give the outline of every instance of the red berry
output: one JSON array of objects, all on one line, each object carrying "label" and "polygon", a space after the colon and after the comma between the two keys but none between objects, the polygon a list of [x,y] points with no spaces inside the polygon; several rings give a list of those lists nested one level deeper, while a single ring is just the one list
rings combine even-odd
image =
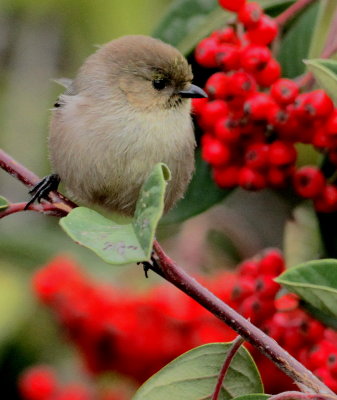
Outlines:
[{"label": "red berry", "polygon": [[262,169],[266,167],[268,163],[268,145],[263,143],[253,143],[253,144],[247,147],[244,158],[245,158],[245,162],[246,166],[247,166],[254,169]]},{"label": "red berry", "polygon": [[219,166],[228,163],[228,162],[230,158],[230,153],[228,147],[227,147],[221,142],[217,139],[214,138],[213,140],[207,143],[206,144],[202,149],[202,156],[204,160],[215,166]]},{"label": "red berry", "polygon": [[242,67],[248,72],[256,72],[260,71],[264,69],[271,58],[271,54],[270,50],[266,47],[252,44],[254,45],[249,45],[242,49],[241,53],[240,62]]},{"label": "red berry", "polygon": [[257,278],[255,285],[256,291],[261,298],[270,297],[274,297],[278,291],[280,287],[274,280],[274,277],[271,275],[262,275]]},{"label": "red berry", "polygon": [[250,117],[254,120],[267,120],[269,116],[273,111],[277,107],[274,101],[268,94],[262,93],[257,93],[248,97],[248,98],[244,104],[244,111],[249,114]]},{"label": "red berry", "polygon": [[264,176],[260,173],[259,172],[248,167],[242,167],[239,174],[239,178],[238,182],[241,187],[248,190],[260,190],[266,187],[266,180]]},{"label": "red berry", "polygon": [[270,17],[266,15],[262,15],[256,25],[252,29],[248,29],[246,35],[248,40],[252,43],[262,45],[267,45],[271,43],[275,38],[278,32],[278,28],[276,22]]},{"label": "red berry", "polygon": [[226,143],[230,144],[238,141],[240,137],[240,129],[232,124],[230,119],[227,117],[225,117],[218,120],[215,125],[214,132],[216,137]]},{"label": "red berry", "polygon": [[322,192],[320,196],[315,199],[314,202],[315,209],[319,212],[332,212],[337,211],[337,187],[333,185],[329,184],[324,187]]},{"label": "red berry", "polygon": [[238,266],[238,269],[240,277],[243,276],[254,278],[259,275],[259,263],[257,260],[253,259],[249,259],[244,261]]},{"label": "red berry", "polygon": [[305,198],[315,198],[321,194],[326,183],[325,178],[321,170],[316,167],[312,166],[304,166],[296,171],[294,175],[293,180],[294,187],[297,193],[301,196]]},{"label": "red berry", "polygon": [[268,185],[269,185],[275,188],[282,188],[286,185],[288,176],[288,171],[281,167],[282,168],[274,167],[270,167],[268,170],[267,175],[267,179]]},{"label": "red berry", "polygon": [[260,266],[259,271],[260,269],[261,274],[266,274],[274,276],[278,276],[284,269],[285,266],[283,257],[281,253],[278,249],[269,249],[265,251],[264,250],[263,256],[260,262]]},{"label": "red berry", "polygon": [[262,86],[267,87],[271,86],[274,82],[278,80],[281,74],[281,69],[280,65],[275,59],[271,58],[267,64],[262,70],[255,73],[254,76],[258,84]]},{"label": "red berry", "polygon": [[217,65],[221,67],[223,70],[228,71],[238,69],[240,64],[240,52],[238,46],[224,43],[219,45],[216,51],[215,56],[216,61]]},{"label": "red berry", "polygon": [[284,295],[275,299],[274,302],[276,309],[281,312],[292,311],[298,308],[299,303],[299,299],[298,296],[292,293],[288,293]]},{"label": "red berry", "polygon": [[29,369],[22,375],[19,382],[19,386],[22,397],[26,400],[44,400],[51,397],[54,393],[56,389],[57,384],[55,375],[53,371],[49,367],[43,366],[38,366]]},{"label": "red berry", "polygon": [[271,86],[271,90],[270,93],[273,98],[277,102],[281,105],[286,105],[292,103],[298,95],[299,91],[298,85],[293,81],[289,79],[283,78],[276,80],[276,82]]},{"label": "red berry", "polygon": [[238,71],[229,76],[228,85],[228,89],[227,100],[229,101],[236,97],[245,98],[256,90],[256,83],[252,75],[246,72],[242,71]]},{"label": "red berry", "polygon": [[208,103],[208,99],[206,98],[193,98],[192,101],[192,112],[197,115],[200,115],[202,110],[204,106],[204,105]]},{"label": "red berry", "polygon": [[228,90],[228,77],[225,73],[221,72],[217,72],[217,73],[212,74],[207,81],[205,87],[205,89],[210,98],[214,98],[221,99],[225,98],[226,95]]},{"label": "red berry", "polygon": [[332,112],[334,107],[331,98],[327,95],[325,91],[321,89],[317,89],[317,90],[307,93],[304,102],[304,107],[306,114],[313,117],[322,118],[329,116]]},{"label": "red berry", "polygon": [[218,100],[211,101],[205,104],[202,110],[200,115],[199,122],[202,128],[204,129],[208,129],[213,128],[218,119],[225,117],[228,113],[228,107],[225,101],[217,99]]},{"label": "red berry", "polygon": [[213,32],[211,36],[212,38],[213,36],[221,43],[225,43],[238,44],[238,38],[236,33],[233,27],[229,26],[227,27],[226,27],[217,31]]},{"label": "red berry", "polygon": [[223,188],[229,189],[234,187],[237,186],[238,182],[240,167],[232,165],[225,167],[217,167],[213,169],[213,176],[214,180],[217,184],[219,186]]},{"label": "red berry", "polygon": [[243,5],[239,10],[238,15],[238,20],[247,28],[252,28],[259,20],[263,14],[263,12],[262,8],[259,3],[255,2],[248,2]]},{"label": "red berry", "polygon": [[269,150],[269,163],[274,166],[280,167],[284,167],[294,163],[296,161],[297,153],[295,148],[293,144],[280,141],[275,141],[270,145]]},{"label": "red berry", "polygon": [[238,12],[241,7],[245,4],[246,0],[219,0],[219,2],[220,6],[227,10],[235,12]]},{"label": "red berry", "polygon": [[201,41],[200,41],[196,47],[195,51],[194,56],[198,64],[199,64],[204,67],[209,68],[214,68],[218,65],[217,64],[215,57],[217,49],[218,49],[218,45],[217,41],[213,38],[206,38]]},{"label": "red berry", "polygon": [[250,277],[241,277],[233,288],[231,295],[232,300],[237,301],[241,301],[245,298],[251,295],[255,292],[255,280]]}]

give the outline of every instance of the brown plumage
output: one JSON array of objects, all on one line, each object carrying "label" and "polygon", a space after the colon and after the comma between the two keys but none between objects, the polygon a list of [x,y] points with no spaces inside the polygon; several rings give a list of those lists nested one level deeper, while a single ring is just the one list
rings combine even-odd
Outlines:
[{"label": "brown plumage", "polygon": [[98,204],[110,210],[127,215],[133,214],[141,185],[155,164],[162,161],[169,166],[173,178],[168,184],[165,201],[165,211],[169,210],[184,193],[194,168],[194,148],[195,144],[190,112],[190,101],[187,97],[202,97],[202,91],[191,84],[192,76],[191,69],[186,60],[177,49],[158,40],[144,36],[126,36],[110,42],[102,47],[85,61],[78,73],[58,102],[59,107],[53,108],[49,140],[50,155],[54,171],[58,174],[68,190],[76,200],[85,204]]}]

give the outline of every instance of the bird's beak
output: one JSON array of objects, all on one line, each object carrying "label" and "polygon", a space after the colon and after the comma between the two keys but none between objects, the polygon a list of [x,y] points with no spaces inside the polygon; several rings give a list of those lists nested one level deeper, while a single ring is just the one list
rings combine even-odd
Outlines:
[{"label": "bird's beak", "polygon": [[197,86],[193,84],[191,84],[189,88],[186,90],[182,90],[177,93],[183,98],[204,98],[208,97],[208,96],[204,90]]}]

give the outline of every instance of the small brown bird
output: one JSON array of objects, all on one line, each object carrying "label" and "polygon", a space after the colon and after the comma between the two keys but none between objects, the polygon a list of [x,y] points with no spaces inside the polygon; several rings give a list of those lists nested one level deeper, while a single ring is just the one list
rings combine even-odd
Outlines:
[{"label": "small brown bird", "polygon": [[169,210],[184,193],[189,182],[194,168],[194,152],[195,142],[191,116],[191,103],[190,98],[207,96],[203,90],[191,83],[193,75],[187,61],[177,49],[154,38],[137,35],[122,37],[112,41],[101,47],[85,61],[74,80],[64,80],[67,87],[66,92],[60,96],[52,112],[49,141],[50,157],[55,174],[47,177],[31,191],[34,195],[29,204],[35,200],[43,198],[58,185],[59,179],[63,182],[73,199],[87,205],[97,204],[111,211],[131,216],[134,212],[136,203],[141,186],[156,163],[161,162],[166,163],[171,170],[172,178],[167,187],[165,202],[165,212]]}]

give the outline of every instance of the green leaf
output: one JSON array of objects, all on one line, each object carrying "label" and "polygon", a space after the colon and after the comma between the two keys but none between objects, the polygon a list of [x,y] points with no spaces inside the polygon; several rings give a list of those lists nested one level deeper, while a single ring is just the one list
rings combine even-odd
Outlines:
[{"label": "green leaf", "polygon": [[157,164],[142,187],[136,208],[135,215],[130,223],[121,223],[114,219],[108,219],[95,211],[84,207],[78,207],[73,210],[65,217],[60,220],[61,226],[73,240],[95,252],[100,257],[108,263],[115,264],[126,264],[128,263],[149,260],[151,256],[152,245],[156,228],[163,211],[166,182],[170,177],[170,173],[168,167],[164,164]]},{"label": "green leaf", "polygon": [[304,61],[308,68],[313,74],[318,83],[323,89],[327,91],[327,92],[336,103],[337,99],[337,62],[333,60],[325,59],[313,59]]},{"label": "green leaf", "polygon": [[[200,40],[207,36],[213,31],[225,26],[228,21],[234,17],[234,13],[227,12],[220,7],[217,0],[176,0],[169,8],[165,16],[160,22],[158,26],[153,33],[153,36],[158,38],[178,48],[184,54],[189,54]],[[259,2],[267,11],[284,4],[289,4],[289,0],[259,0]]]},{"label": "green leaf", "polygon": [[270,396],[270,395],[262,393],[255,393],[253,394],[249,394],[236,397],[232,400],[265,400],[269,398]]},{"label": "green leaf", "polygon": [[[210,399],[215,388],[219,373],[225,359],[227,352],[231,346],[231,343],[211,343],[196,348],[190,351],[185,353],[167,365],[142,385],[133,398],[133,400],[164,400],[179,399],[190,400],[201,399],[205,400]],[[233,359],[225,378],[220,395],[220,400],[228,400],[247,393],[258,393],[263,392],[263,387],[259,373],[250,355],[246,349],[241,347]]]},{"label": "green leaf", "polygon": [[309,50],[308,55],[308,59],[319,57],[322,53],[334,16],[337,9],[337,5],[336,0],[326,0],[318,2],[319,7],[318,9],[316,21],[313,32]]},{"label": "green leaf", "polygon": [[287,268],[292,267],[313,259],[317,259],[322,253],[323,244],[322,244],[317,216],[313,209],[311,204],[305,202],[296,207],[293,211],[292,218],[286,222],[284,233],[284,252]]},{"label": "green leaf", "polygon": [[296,77],[304,73],[305,67],[302,60],[308,57],[309,47],[311,39],[312,33],[311,27],[314,25],[317,15],[318,7],[318,3],[314,3],[306,9],[291,25],[282,39],[282,43],[277,58],[282,67],[282,76],[290,78]]},{"label": "green leaf", "polygon": [[161,223],[165,224],[181,222],[185,220],[201,213],[222,200],[232,191],[228,190],[224,190],[219,188],[212,179],[210,166],[206,162],[202,160],[200,150],[196,151],[196,169],[187,191],[183,199],[179,201],[176,207],[171,210],[167,215],[162,218]]},{"label": "green leaf", "polygon": [[0,211],[3,211],[8,208],[9,204],[8,200],[5,198],[1,196],[0,197]]},{"label": "green leaf", "polygon": [[305,263],[286,271],[275,280],[279,283],[284,286],[290,291],[295,293],[308,303],[324,313],[331,317],[337,317],[337,309],[336,305],[337,291],[337,260],[331,259],[325,259],[321,260],[316,260]]}]

